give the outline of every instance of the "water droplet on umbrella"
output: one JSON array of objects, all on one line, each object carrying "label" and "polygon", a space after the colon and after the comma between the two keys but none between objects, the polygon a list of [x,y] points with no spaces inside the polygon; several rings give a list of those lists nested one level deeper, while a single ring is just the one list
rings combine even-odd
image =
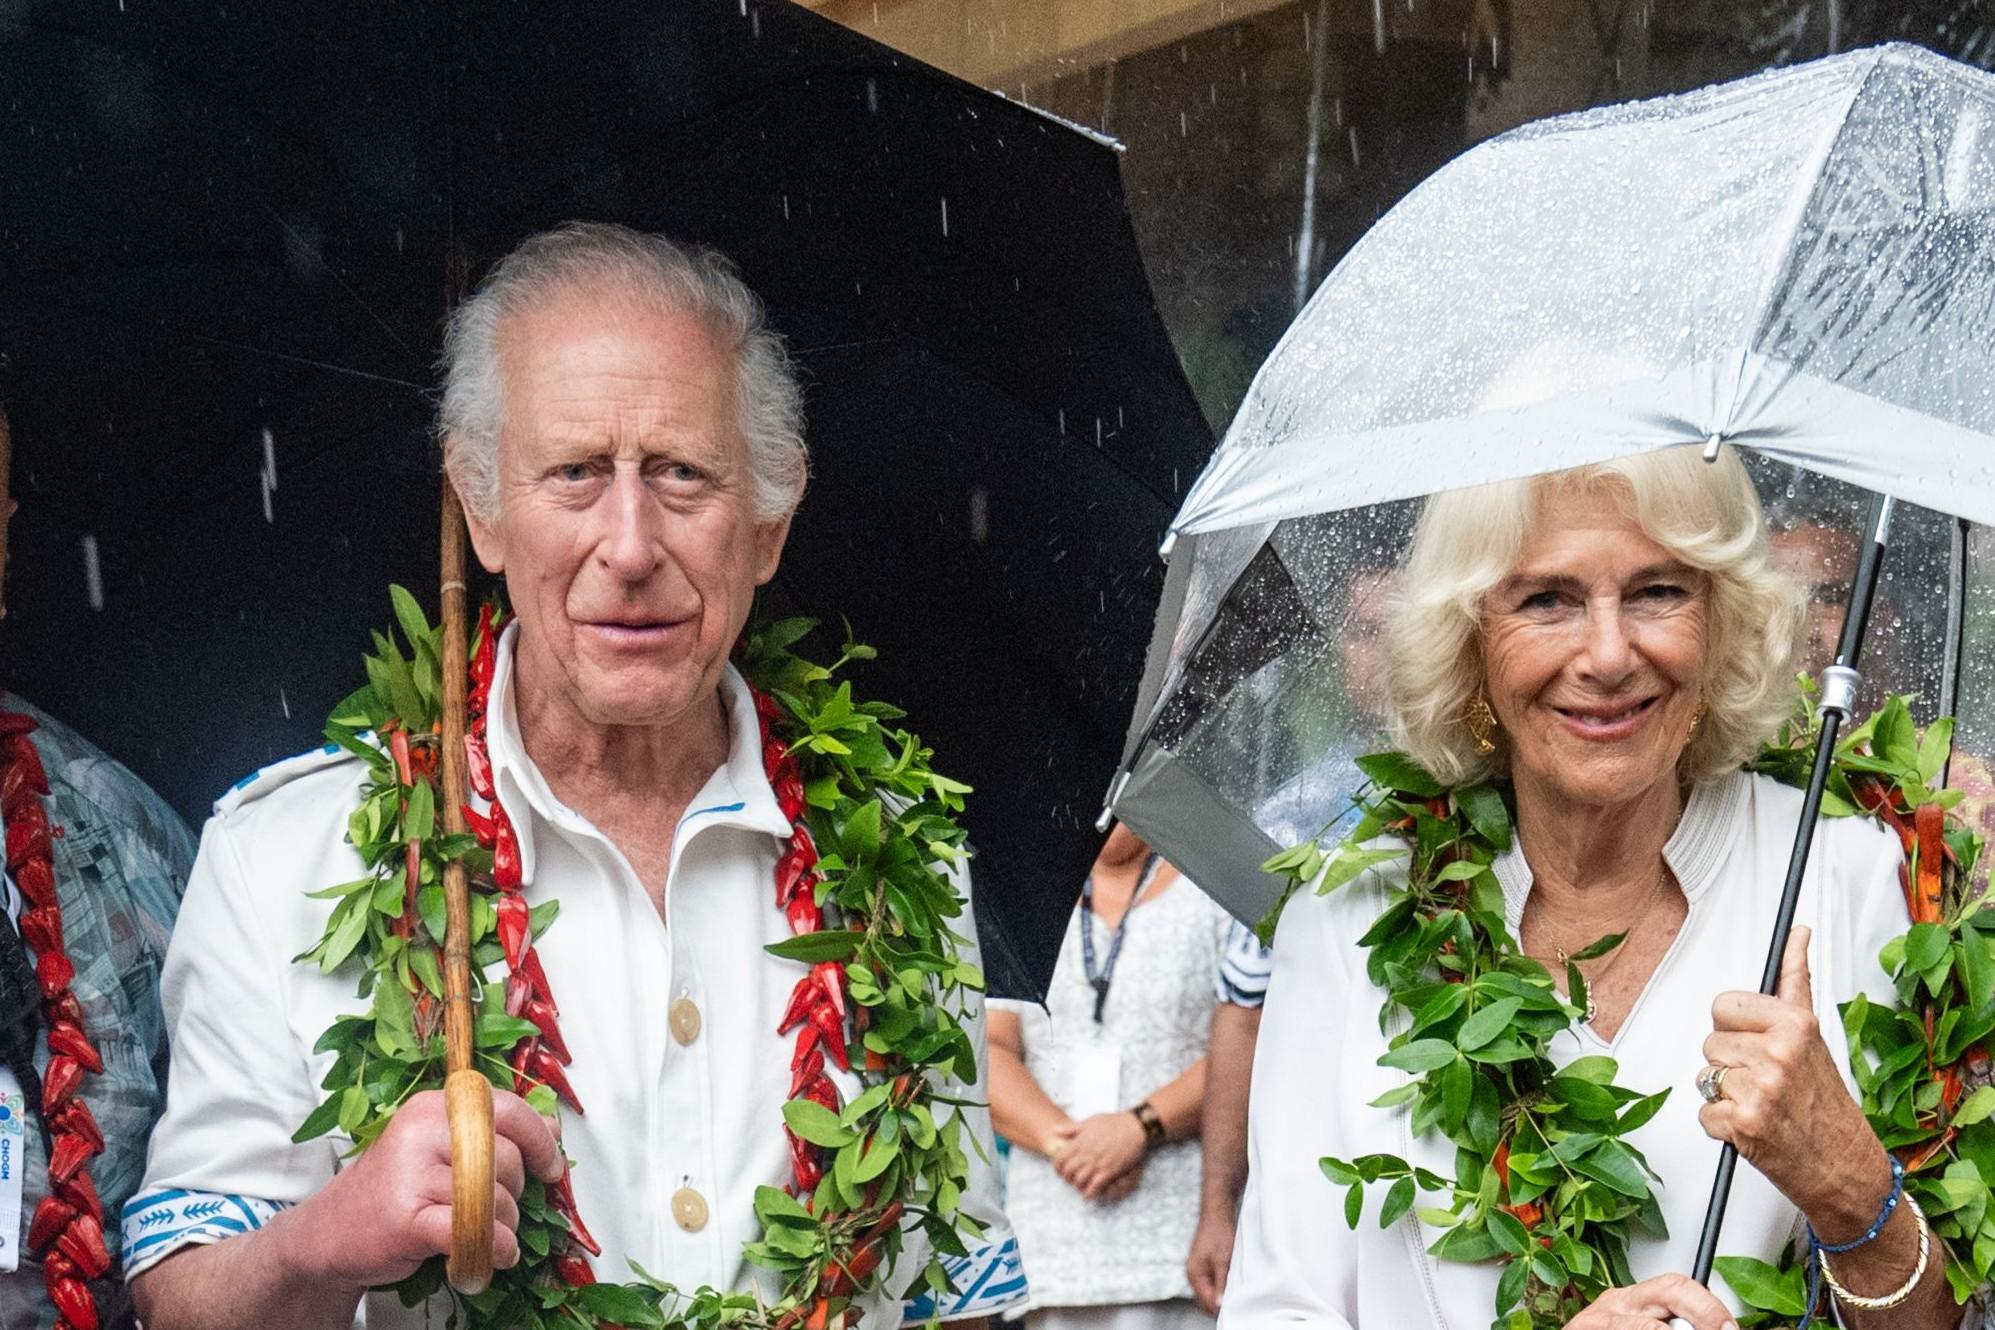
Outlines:
[{"label": "water droplet on umbrella", "polygon": [[946,238],[949,234],[948,200],[945,196],[940,199],[941,211],[941,233]]},{"label": "water droplet on umbrella", "polygon": [[263,450],[263,480],[267,491],[274,492],[277,487],[277,471],[274,454],[274,437],[271,429],[266,425],[261,432],[261,438]]},{"label": "water droplet on umbrella", "polygon": [[288,702],[288,698],[284,688],[280,685],[280,705],[285,719],[290,719],[291,715],[291,711]]}]

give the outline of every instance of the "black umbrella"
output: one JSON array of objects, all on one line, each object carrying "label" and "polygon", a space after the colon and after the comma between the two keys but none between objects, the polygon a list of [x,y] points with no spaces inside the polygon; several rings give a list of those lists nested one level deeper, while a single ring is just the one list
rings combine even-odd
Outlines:
[{"label": "black umbrella", "polygon": [[64,13],[49,5],[1,23],[0,328],[14,346],[17,521],[9,681],[104,744],[192,816],[236,776],[314,742],[326,708],[352,684],[367,627],[385,621],[387,581],[434,586],[435,474],[428,389],[446,292],[536,229],[573,216],[611,219],[717,245],[737,258],[803,362],[816,472],[769,609],[840,619],[882,651],[858,686],[905,705],[944,769],[979,787],[969,811],[990,975],[996,992],[1042,992],[1074,894],[1097,843],[1087,821],[1114,766],[1160,584],[1154,544],[1211,443],[1152,306],[1123,207],[1113,150],[1086,134],[923,67],[789,4],[621,2],[552,12],[525,4],[159,16]]}]

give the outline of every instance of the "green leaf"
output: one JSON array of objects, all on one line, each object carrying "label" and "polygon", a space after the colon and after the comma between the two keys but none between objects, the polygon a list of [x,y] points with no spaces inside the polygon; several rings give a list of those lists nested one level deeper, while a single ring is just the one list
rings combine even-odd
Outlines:
[{"label": "green leaf", "polygon": [[389,592],[394,611],[404,636],[413,651],[430,637],[432,630],[425,613],[411,592],[398,584],[391,584]]},{"label": "green leaf", "polygon": [[1398,1179],[1389,1190],[1379,1216],[1379,1228],[1389,1228],[1410,1209],[1415,1198],[1415,1181],[1409,1176]]},{"label": "green leaf", "polygon": [[799,1099],[787,1102],[782,1109],[784,1119],[790,1130],[800,1138],[810,1143],[834,1149],[850,1145],[858,1139],[857,1134],[840,1125],[838,1116],[826,1108],[812,1101]]},{"label": "green leaf", "polygon": [[1465,1052],[1473,1051],[1496,1039],[1516,1016],[1522,1005],[1521,999],[1510,997],[1491,1003],[1469,1016],[1463,1023],[1456,1037],[1455,1046]]},{"label": "green leaf", "polygon": [[1476,833],[1498,850],[1507,850],[1511,843],[1511,826],[1507,808],[1495,786],[1480,784],[1459,788],[1454,793],[1454,799]]},{"label": "green leaf", "polygon": [[1945,957],[1951,942],[1950,933],[1939,924],[1921,923],[1912,926],[1905,938],[1905,960],[1911,969],[1922,973],[1931,969]]},{"label": "green leaf", "polygon": [[1577,963],[1592,960],[1606,955],[1620,945],[1626,933],[1617,933],[1605,936],[1577,951],[1567,955],[1568,962]]},{"label": "green leaf", "polygon": [[434,802],[434,791],[427,781],[418,776],[415,783],[407,789],[407,804],[403,818],[403,840],[428,840],[435,831]]},{"label": "green leaf", "polygon": [[365,902],[356,897],[349,897],[341,902],[334,912],[338,922],[327,939],[319,961],[322,973],[330,974],[337,969],[352,953],[365,934],[370,911]]},{"label": "green leaf", "polygon": [[1645,1197],[1649,1191],[1646,1175],[1631,1150],[1616,1140],[1604,1140],[1597,1148],[1572,1162],[1577,1171],[1602,1183],[1625,1196]]},{"label": "green leaf", "polygon": [[1720,1256],[1712,1262],[1716,1272],[1747,1306],[1784,1316],[1797,1317],[1806,1312],[1804,1274],[1799,1265],[1785,1270],[1755,1258]]},{"label": "green leaf", "polygon": [[344,1096],[334,1095],[323,1102],[313,1111],[293,1134],[292,1138],[295,1143],[304,1143],[324,1135],[339,1126]]},{"label": "green leaf", "polygon": [[1952,717],[1940,717],[1929,726],[1918,744],[1916,766],[1921,783],[1931,784],[1943,771],[1950,752],[1955,723]]},{"label": "green leaf", "polygon": [[1365,775],[1383,789],[1425,798],[1441,795],[1444,787],[1430,774],[1409,756],[1395,750],[1359,756],[1355,763]]},{"label": "green leaf", "polygon": [[1964,1127],[1987,1120],[1991,1115],[1995,1115],[1995,1086],[1981,1086],[1960,1103],[1953,1115],[1951,1122],[1954,1127]]},{"label": "green leaf", "polygon": [[1415,1040],[1390,1051],[1377,1060],[1380,1065],[1416,1073],[1423,1073],[1455,1061],[1457,1057],[1456,1047],[1444,1040],[1434,1039]]},{"label": "green leaf", "polygon": [[866,934],[853,930],[822,930],[817,932],[798,935],[766,946],[765,951],[774,956],[813,964],[824,961],[845,960],[854,955]]},{"label": "green leaf", "polygon": [[1356,1229],[1362,1212],[1363,1198],[1363,1184],[1354,1184],[1346,1190],[1344,1209],[1347,1226],[1352,1229]]}]

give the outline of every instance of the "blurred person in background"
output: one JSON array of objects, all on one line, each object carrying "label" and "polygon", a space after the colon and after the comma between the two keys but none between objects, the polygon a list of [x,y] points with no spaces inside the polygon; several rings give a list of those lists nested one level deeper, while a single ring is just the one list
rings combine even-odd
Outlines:
[{"label": "blurred person in background", "polygon": [[990,1104],[997,1130],[1013,1144],[1007,1204],[1032,1294],[1026,1324],[1034,1330],[1173,1330],[1211,1326],[1213,1317],[1192,1300],[1185,1264],[1197,1213],[1200,1161],[1197,1147],[1215,979],[1228,920],[1220,907],[1181,877],[1126,826],[1116,826],[1096,861],[1066,935],[1044,1007],[994,1001],[989,1005]]},{"label": "blurred person in background", "polygon": [[[0,924],[0,1295],[0,1327],[128,1327],[133,1324],[115,1247],[116,1215],[140,1182],[149,1135],[163,1108],[168,1043],[158,995],[163,957],[194,855],[194,840],[180,818],[136,776],[66,727],[11,693],[0,694],[0,809],[7,849]],[[7,352],[0,348],[0,583],[4,583],[6,526],[13,515]]]}]

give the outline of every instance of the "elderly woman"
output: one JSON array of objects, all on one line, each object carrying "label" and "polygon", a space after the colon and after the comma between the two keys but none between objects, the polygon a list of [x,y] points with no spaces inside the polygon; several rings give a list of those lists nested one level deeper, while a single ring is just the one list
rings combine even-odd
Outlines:
[{"label": "elderly woman", "polygon": [[[1581,963],[1591,1008],[1550,1050],[1560,1065],[1590,1054],[1616,1058],[1619,1082],[1642,1091],[1673,1090],[1659,1112],[1627,1138],[1661,1178],[1655,1190],[1670,1236],[1634,1235],[1627,1254],[1637,1283],[1607,1291],[1567,1322],[1572,1330],[1660,1330],[1676,1317],[1698,1330],[1731,1330],[1727,1294],[1688,1279],[1719,1141],[1735,1143],[1746,1161],[1732,1195],[1721,1252],[1773,1260],[1806,1221],[1827,1245],[1863,1238],[1894,1189],[1891,1164],[1847,1086],[1836,1005],[1862,991],[1889,998],[1878,950],[1905,927],[1896,840],[1861,818],[1824,823],[1818,831],[1777,996],[1754,993],[1802,801],[1797,791],[1739,769],[1789,711],[1801,611],[1797,589],[1771,565],[1758,501],[1738,460],[1677,449],[1596,467],[1440,496],[1427,504],[1408,560],[1390,636],[1389,690],[1401,747],[1448,785],[1498,778],[1513,812],[1514,843],[1493,865],[1520,950],[1563,978],[1565,957],[1612,933],[1626,935],[1619,947]],[[1396,1027],[1379,1028],[1385,993],[1369,981],[1360,938],[1385,907],[1393,862],[1329,896],[1297,895],[1282,918],[1253,1079],[1250,1176],[1221,1324],[1227,1330],[1288,1324],[1403,1330],[1490,1325],[1501,1264],[1439,1260],[1417,1211],[1379,1227],[1380,1187],[1354,1230],[1315,1161],[1384,1152],[1453,1178],[1453,1149],[1436,1128],[1415,1136],[1407,1109],[1369,1106],[1408,1077],[1378,1064]],[[1842,1288],[1894,1304],[1884,1311],[1841,1307],[1845,1325],[1935,1328],[1957,1322],[1937,1253],[1921,1268],[1921,1220],[1900,1204],[1874,1238],[1832,1258]]]}]

